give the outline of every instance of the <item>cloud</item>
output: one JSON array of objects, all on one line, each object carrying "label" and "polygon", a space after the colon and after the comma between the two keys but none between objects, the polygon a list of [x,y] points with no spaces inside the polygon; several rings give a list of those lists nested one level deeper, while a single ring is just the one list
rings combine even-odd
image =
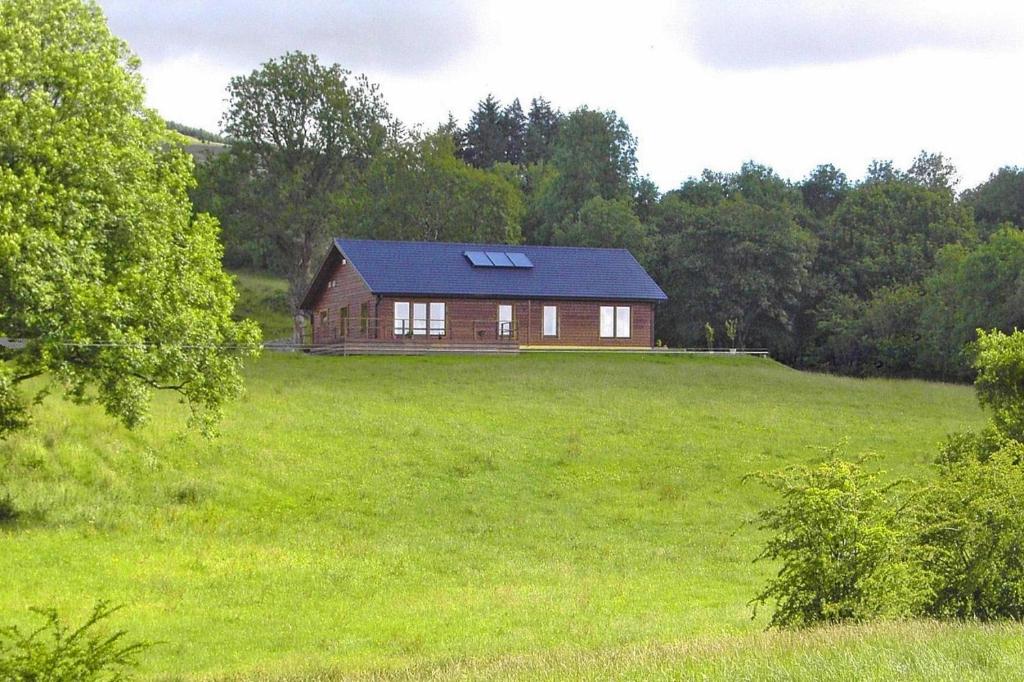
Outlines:
[{"label": "cloud", "polygon": [[100,0],[113,32],[126,40],[146,63],[197,55],[234,68],[250,68],[292,49],[318,54],[323,61],[335,61],[350,69],[386,71],[396,73],[420,73],[448,64],[475,44],[477,31],[470,9],[464,0],[429,5],[411,0],[306,0],[302,2],[238,0],[166,0],[162,2],[140,2],[136,0]]},{"label": "cloud", "polygon": [[871,0],[824,1],[806,0],[691,0],[686,9],[685,29],[696,57],[706,65],[721,69],[740,70],[849,62],[898,54],[917,48],[950,49],[976,51],[1015,47],[1021,39],[1021,12],[1016,3],[999,3],[989,0],[976,0],[972,3],[932,1],[922,2]]}]

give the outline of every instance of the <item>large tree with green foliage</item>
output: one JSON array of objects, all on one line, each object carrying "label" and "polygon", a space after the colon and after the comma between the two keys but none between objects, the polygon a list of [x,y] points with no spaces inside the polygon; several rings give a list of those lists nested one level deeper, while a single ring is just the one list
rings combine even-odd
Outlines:
[{"label": "large tree with green foliage", "polygon": [[1024,229],[1024,168],[1009,166],[1001,168],[982,184],[965,192],[963,196],[963,202],[974,210],[975,217],[981,229],[987,233],[994,231],[1003,223],[1008,223],[1020,229]]},{"label": "large tree with green foliage", "polygon": [[[706,204],[691,201],[685,193],[669,193],[659,207],[657,223],[660,235],[654,265],[655,276],[673,303],[659,315],[659,334],[676,344],[700,345],[706,322],[721,331],[729,321],[736,326],[738,344],[766,344],[778,352],[789,346],[794,317],[814,253],[814,238],[796,221],[793,208],[785,203],[760,205],[739,194],[717,199]],[[722,188],[691,187],[693,197],[719,193]]]},{"label": "large tree with green foliage", "polygon": [[815,168],[811,173],[800,185],[800,191],[806,206],[816,218],[823,219],[831,215],[841,203],[850,189],[850,184],[846,174],[831,164],[823,164]]},{"label": "large tree with green foliage", "polygon": [[[363,173],[396,130],[378,88],[362,76],[355,77],[337,65],[323,66],[314,55],[295,52],[268,61],[250,74],[233,78],[228,87],[228,107],[221,125],[233,141],[229,155],[222,163],[230,170],[221,199],[228,204],[220,207],[227,230],[240,232],[278,256],[290,281],[290,303],[295,311],[328,237],[338,224],[338,196]],[[301,335],[301,325],[296,325],[296,337]]]},{"label": "large tree with green foliage", "polygon": [[958,244],[946,247],[939,254],[936,269],[925,279],[921,301],[921,315],[912,321],[920,336],[921,367],[926,374],[940,378],[962,380],[971,377],[969,344],[975,340],[977,329],[997,329],[1007,332],[1024,327],[1024,231],[1006,227],[990,236],[988,240],[971,249]]},{"label": "large tree with green foliage", "polygon": [[651,229],[640,221],[634,212],[633,204],[627,199],[604,199],[600,197],[593,197],[583,205],[576,217],[557,227],[553,239],[554,243],[560,245],[628,249],[639,261],[644,262],[648,259],[653,245]]},{"label": "large tree with green foliage", "polygon": [[903,175],[884,174],[882,179],[870,179],[852,189],[835,211],[822,237],[822,256],[819,262],[819,271],[829,274],[831,291],[865,298],[880,287],[921,281],[933,267],[938,250],[949,243],[971,243],[976,237],[969,211],[957,204],[951,190],[931,184],[941,182],[932,178],[917,179]]},{"label": "large tree with green foliage", "polygon": [[536,215],[540,224],[531,227],[534,240],[540,243],[551,243],[556,229],[568,221],[574,220],[585,203],[596,196],[608,200],[633,198],[638,180],[636,154],[636,140],[626,123],[615,112],[593,110],[582,106],[560,122],[549,165],[554,172],[548,181],[531,198],[537,203]]},{"label": "large tree with green foliage", "polygon": [[363,176],[337,204],[344,234],[380,239],[517,243],[521,239],[520,222],[523,207],[521,194],[517,186],[495,171],[475,168],[455,157],[450,136],[440,133],[404,143],[391,145],[375,159]]},{"label": "large tree with green foliage", "polygon": [[11,0],[0,4],[0,297],[0,337],[26,339],[24,347],[0,347],[0,435],[27,424],[29,414],[21,389],[28,380],[45,374],[61,385],[73,400],[96,400],[130,427],[144,419],[152,389],[166,388],[180,392],[201,425],[209,425],[225,399],[239,392],[241,356],[254,349],[259,337],[253,325],[230,320],[236,293],[221,267],[217,222],[205,215],[193,216],[187,193],[193,182],[191,159],[181,150],[180,137],[168,131],[160,118],[145,106],[137,60],[124,43],[111,35],[96,3],[80,0]]},{"label": "large tree with green foliage", "polygon": [[652,273],[671,299],[658,313],[658,333],[672,344],[701,345],[706,323],[722,332],[727,322],[736,325],[737,342],[770,346],[774,353],[791,353],[794,320],[807,280],[815,246],[813,235],[799,223],[803,212],[799,193],[768,168],[748,162],[737,173],[727,174],[705,171],[700,180],[692,180],[663,197],[656,212],[657,243]]}]

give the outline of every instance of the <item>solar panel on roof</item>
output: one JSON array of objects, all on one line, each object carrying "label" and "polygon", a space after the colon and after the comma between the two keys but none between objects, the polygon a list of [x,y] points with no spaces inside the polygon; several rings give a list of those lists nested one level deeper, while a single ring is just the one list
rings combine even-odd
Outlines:
[{"label": "solar panel on roof", "polygon": [[491,267],[494,265],[484,252],[478,251],[466,251],[464,254],[466,258],[470,261],[473,266],[480,267]]},{"label": "solar panel on roof", "polygon": [[499,267],[514,267],[513,263],[505,253],[501,252],[486,252],[486,256],[490,259],[494,266]]},{"label": "solar panel on roof", "polygon": [[532,268],[533,265],[529,258],[523,253],[510,252],[505,254],[511,261],[516,268]]}]

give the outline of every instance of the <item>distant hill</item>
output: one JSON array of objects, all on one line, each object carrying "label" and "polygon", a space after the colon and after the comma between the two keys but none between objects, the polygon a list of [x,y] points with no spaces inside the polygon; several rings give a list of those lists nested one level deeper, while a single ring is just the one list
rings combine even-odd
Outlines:
[{"label": "distant hill", "polygon": [[229,143],[230,139],[222,135],[208,131],[204,129],[190,126],[173,121],[167,119],[166,123],[167,127],[180,133],[198,142],[215,143],[223,145]]},{"label": "distant hill", "polygon": [[192,155],[196,163],[203,163],[215,156],[226,151],[230,142],[230,138],[216,133],[168,120],[166,123],[169,128],[183,135],[189,139],[184,149]]}]

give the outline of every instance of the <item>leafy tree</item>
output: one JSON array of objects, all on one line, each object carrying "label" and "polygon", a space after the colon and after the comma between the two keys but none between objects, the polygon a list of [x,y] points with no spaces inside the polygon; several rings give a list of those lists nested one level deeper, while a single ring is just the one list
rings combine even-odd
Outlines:
[{"label": "leafy tree", "polygon": [[654,219],[657,209],[658,202],[660,198],[660,192],[657,186],[650,178],[645,176],[638,181],[635,191],[635,195],[633,201],[633,210],[639,220],[646,224],[651,223]]},{"label": "leafy tree", "polygon": [[528,164],[534,164],[549,161],[553,153],[554,143],[563,117],[560,112],[552,108],[549,102],[542,97],[532,99],[530,109],[528,114],[522,161]]},{"label": "leafy tree", "polygon": [[522,183],[525,205],[522,227],[524,241],[529,244],[542,244],[549,243],[553,235],[549,231],[546,214],[541,199],[549,195],[558,176],[557,170],[549,163],[541,162],[527,165],[523,168]]},{"label": "leafy tree", "polygon": [[347,234],[379,239],[519,243],[522,198],[518,187],[498,172],[473,168],[455,157],[450,137],[443,135],[432,135],[408,144],[393,144],[376,158],[360,182],[354,185],[339,203],[338,214],[343,216],[342,230]]},{"label": "leafy tree", "polygon": [[556,228],[568,220],[572,220],[588,200],[595,197],[606,199],[632,199],[637,182],[636,141],[625,122],[612,111],[604,112],[581,107],[564,119],[560,125],[550,164],[556,173],[541,193],[533,196],[539,207],[538,214],[542,217],[537,236],[544,243],[550,243]]},{"label": "leafy tree", "polygon": [[879,289],[866,301],[851,295],[836,295],[826,300],[817,311],[819,331],[824,337],[816,362],[819,366],[835,371],[862,376],[912,376],[920,369],[922,338],[919,326],[924,295],[918,285],[898,285]]},{"label": "leafy tree", "polygon": [[466,148],[465,132],[459,127],[458,123],[450,111],[445,122],[438,126],[437,133],[451,138],[455,154],[459,158],[465,158]]},{"label": "leafy tree", "polygon": [[871,179],[851,190],[832,216],[822,235],[822,248],[817,270],[828,276],[831,291],[841,294],[851,294],[865,300],[880,287],[921,282],[934,265],[937,253],[943,246],[953,243],[971,243],[975,238],[973,222],[968,211],[955,203],[951,193],[943,189],[933,189],[906,179]]},{"label": "leafy tree", "polygon": [[975,217],[979,225],[986,232],[992,232],[1004,223],[1009,223],[1018,228],[1024,229],[1024,168],[1010,166],[1001,168],[985,182],[976,187],[965,192],[962,198],[965,205],[973,208]]},{"label": "leafy tree", "polygon": [[920,347],[922,368],[927,374],[938,378],[964,380],[972,376],[968,344],[975,340],[977,329],[998,329],[1008,333],[1017,327],[1024,328],[1024,231],[1005,227],[971,250],[959,244],[947,246],[939,253],[935,270],[925,279],[921,314],[916,323],[923,342]]},{"label": "leafy tree", "polygon": [[266,200],[261,194],[263,184],[252,181],[250,160],[238,154],[228,152],[214,156],[194,169],[197,181],[190,194],[195,207],[217,217],[223,227],[221,238],[224,249],[223,263],[228,267],[248,269],[288,277],[294,266],[293,253],[284,248],[279,235],[272,232],[263,222],[253,219],[253,209]]},{"label": "leafy tree", "polygon": [[206,215],[193,215],[187,192],[193,182],[191,159],[181,150],[181,137],[168,131],[160,117],[143,105],[144,93],[136,59],[124,43],[111,35],[97,5],[79,0],[14,0],[0,4],[0,281],[0,336],[28,340],[24,348],[0,348],[0,436],[28,422],[27,405],[18,387],[35,376],[50,375],[76,401],[94,400],[130,427],[144,419],[152,389],[170,389],[182,394],[199,426],[210,426],[224,401],[239,392],[241,357],[254,350],[259,337],[254,324],[231,321],[236,293],[228,276],[221,270],[217,222]]},{"label": "leafy tree", "polygon": [[659,204],[656,223],[659,235],[652,271],[671,301],[658,317],[659,334],[674,344],[699,345],[705,321],[721,328],[728,319],[736,319],[738,341],[742,346],[753,342],[767,345],[780,352],[791,352],[793,323],[812,260],[815,246],[813,236],[799,224],[800,199],[770,172],[752,165],[734,176],[705,172],[703,177],[667,194]]},{"label": "leafy tree", "polygon": [[476,168],[488,168],[499,162],[505,161],[508,142],[506,131],[506,123],[500,103],[492,94],[488,94],[485,99],[479,102],[464,132],[465,145],[464,160]]},{"label": "leafy tree", "polygon": [[639,260],[644,263],[648,258],[652,243],[650,230],[642,224],[633,211],[632,203],[625,199],[615,199],[609,200],[598,197],[594,197],[585,203],[576,217],[564,225],[557,228],[554,237],[554,243],[562,245],[628,249]]},{"label": "leafy tree", "polygon": [[956,167],[951,163],[940,153],[930,153],[923,150],[912,163],[906,174],[907,178],[921,186],[933,190],[947,192],[952,195],[958,182]]},{"label": "leafy tree", "polygon": [[799,187],[805,204],[815,217],[820,219],[830,216],[843,201],[850,189],[850,184],[846,174],[831,164],[825,164],[817,166]]},{"label": "leafy tree", "polygon": [[[233,206],[223,214],[228,231],[257,231],[260,248],[272,249],[287,266],[290,306],[296,311],[328,235],[337,228],[337,196],[367,168],[373,158],[397,132],[378,89],[363,76],[356,77],[336,64],[324,67],[314,55],[293,52],[268,61],[248,75],[232,78],[228,87],[228,108],[222,120],[224,131],[234,140],[230,152],[237,189],[226,196]],[[301,340],[302,328],[297,317],[296,340]]]}]

